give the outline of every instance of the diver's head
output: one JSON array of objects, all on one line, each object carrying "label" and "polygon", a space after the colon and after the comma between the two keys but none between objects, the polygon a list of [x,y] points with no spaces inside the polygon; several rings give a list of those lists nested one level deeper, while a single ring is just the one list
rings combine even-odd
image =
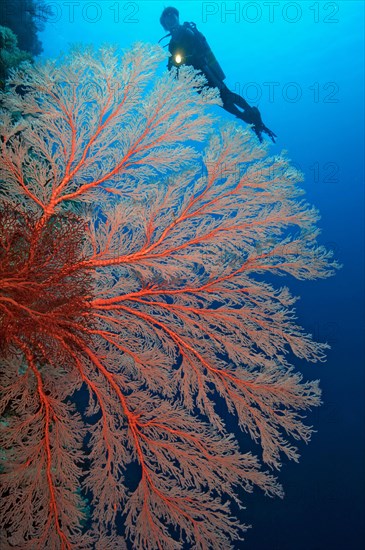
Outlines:
[{"label": "diver's head", "polygon": [[173,7],[168,7],[163,10],[163,11],[160,18],[160,22],[163,27],[166,31],[170,31],[178,25],[179,25],[179,13],[177,9]]}]

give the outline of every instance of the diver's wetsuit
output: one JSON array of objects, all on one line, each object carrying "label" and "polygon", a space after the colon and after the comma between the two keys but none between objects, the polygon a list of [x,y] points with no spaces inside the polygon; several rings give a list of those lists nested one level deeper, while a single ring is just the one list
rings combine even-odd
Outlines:
[{"label": "diver's wetsuit", "polygon": [[183,25],[178,25],[171,30],[171,39],[169,45],[169,51],[171,55],[168,62],[168,69],[179,65],[174,61],[176,54],[180,53],[182,56],[182,63],[186,65],[190,65],[199,70],[206,76],[208,87],[218,88],[220,93],[224,109],[245,122],[253,125],[253,129],[261,142],[262,140],[262,132],[266,132],[274,142],[276,135],[263,124],[259,111],[256,107],[252,107],[238,94],[231,91],[224,82],[225,76],[209,47],[204,51],[196,36],[187,22]]},{"label": "diver's wetsuit", "polygon": [[250,109],[249,104],[239,95],[229,90],[221,77],[214,68],[214,64],[209,64],[209,60],[206,59],[205,52],[200,52],[194,32],[188,27],[183,25],[179,25],[171,31],[171,39],[169,45],[169,51],[171,54],[168,64],[168,68],[175,66],[174,59],[177,53],[183,52],[183,64],[192,66],[196,69],[201,71],[206,77],[208,86],[219,89],[224,109],[237,117],[242,119],[246,122],[252,122],[244,117],[244,113],[238,107],[244,110]]}]

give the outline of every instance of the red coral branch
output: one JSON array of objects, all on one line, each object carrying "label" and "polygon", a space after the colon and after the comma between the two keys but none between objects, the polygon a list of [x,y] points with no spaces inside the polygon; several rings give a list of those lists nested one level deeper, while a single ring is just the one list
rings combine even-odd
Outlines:
[{"label": "red coral branch", "polygon": [[[282,496],[281,487],[250,453],[242,454],[234,435],[229,434],[216,402],[218,395],[236,419],[236,431],[242,430],[262,446],[262,461],[279,469],[282,455],[297,461],[299,453],[289,440],[309,441],[312,429],[304,425],[302,411],[320,404],[318,381],[304,382],[288,362],[288,352],[311,361],[323,360],[326,345],[316,343],[294,323],[293,301],[286,288],[277,290],[255,278],[255,273],[289,274],[302,279],[329,276],[338,266],[315,241],[317,213],[299,198],[301,177],[283,156],[272,158],[235,124],[220,128],[210,135],[213,119],[206,111],[219,98],[190,67],[156,78],[153,72],[164,56],[160,49],[140,44],[121,58],[111,49],[73,52],[68,58],[29,69],[27,75],[14,73],[8,91],[2,96],[5,107],[1,135],[3,205],[0,212],[0,322],[2,447],[5,459],[1,471],[3,503],[0,508],[5,547],[23,549],[124,549],[128,539],[135,548],[175,550],[188,544],[198,549],[233,547],[248,527],[231,516],[229,508],[239,485],[249,492],[257,485],[267,494]],[[128,481],[131,466],[140,474],[135,486]],[[204,141],[211,135],[203,153],[189,143]],[[15,92],[20,83],[28,90],[22,97]]]}]

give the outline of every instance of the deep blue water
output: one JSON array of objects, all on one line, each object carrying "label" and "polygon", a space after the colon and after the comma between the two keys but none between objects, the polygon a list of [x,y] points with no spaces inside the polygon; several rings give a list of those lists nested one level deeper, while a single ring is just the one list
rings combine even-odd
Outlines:
[{"label": "deep blue water", "polygon": [[[309,446],[301,446],[301,464],[284,464],[280,477],[287,495],[284,500],[266,498],[259,492],[245,498],[246,510],[242,518],[254,526],[246,535],[246,542],[236,546],[248,550],[357,550],[365,547],[364,528],[364,292],[364,167],[363,158],[364,136],[364,58],[364,2],[358,1],[317,2],[310,0],[295,2],[172,2],[180,11],[181,21],[194,21],[207,38],[227,76],[227,84],[236,91],[240,91],[250,103],[259,105],[265,123],[278,134],[277,144],[271,147],[272,154],[287,149],[289,157],[304,171],[306,197],[322,212],[320,242],[335,250],[336,258],[345,266],[332,279],[299,283],[293,280],[284,280],[293,293],[302,296],[297,308],[299,323],[319,340],[331,343],[327,363],[319,365],[297,364],[307,378],[320,378],[325,406],[311,414],[310,421],[318,430]],[[55,21],[49,22],[41,36],[46,57],[55,57],[75,41],[96,44],[113,42],[124,48],[137,41],[157,42],[165,33],[159,23],[160,12],[171,2],[126,2],[116,0],[65,2],[51,2],[56,10]],[[222,110],[218,110],[221,118],[232,118]]]}]

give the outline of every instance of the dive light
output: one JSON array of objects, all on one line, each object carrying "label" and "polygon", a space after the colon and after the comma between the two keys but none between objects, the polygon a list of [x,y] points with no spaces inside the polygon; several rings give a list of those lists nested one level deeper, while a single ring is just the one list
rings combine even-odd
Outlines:
[{"label": "dive light", "polygon": [[179,53],[177,53],[174,58],[175,63],[178,65],[180,65],[182,63],[183,59],[182,55]]}]

